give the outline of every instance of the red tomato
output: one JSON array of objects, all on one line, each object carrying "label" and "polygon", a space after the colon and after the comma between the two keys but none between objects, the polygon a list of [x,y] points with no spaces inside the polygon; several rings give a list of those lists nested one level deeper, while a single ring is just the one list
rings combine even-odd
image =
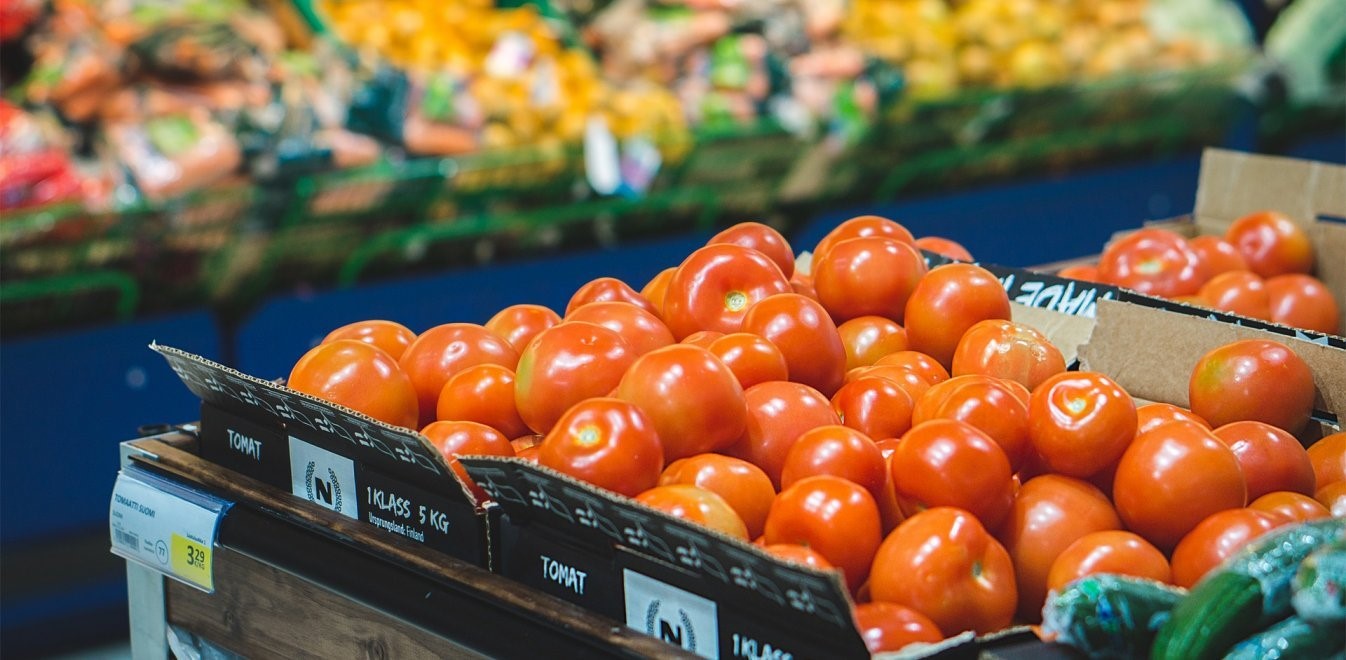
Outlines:
[{"label": "red tomato", "polygon": [[732,371],[744,389],[763,382],[788,379],[788,368],[785,357],[776,345],[762,337],[751,333],[733,333],[719,338],[710,343],[708,349]]},{"label": "red tomato", "polygon": [[1137,423],[1136,436],[1164,424],[1174,421],[1186,421],[1194,423],[1209,429],[1210,425],[1204,419],[1185,409],[1166,403],[1151,403],[1140,406],[1136,409],[1137,415]]},{"label": "red tomato", "polygon": [[788,279],[770,259],[758,251],[731,244],[716,244],[697,249],[679,267],[670,280],[664,302],[663,317],[674,336],[680,339],[700,330],[714,330],[725,334],[741,331],[744,316],[750,307],[769,296],[791,291]]},{"label": "red tomato", "polygon": [[458,460],[459,456],[485,455],[510,457],[516,454],[510,441],[497,430],[483,424],[469,421],[435,421],[420,431],[440,453],[478,502],[489,499],[487,493],[478,486]]},{"label": "red tomato", "polygon": [[1304,448],[1295,437],[1278,428],[1259,422],[1245,421],[1231,423],[1215,429],[1213,433],[1233,451],[1240,463],[1247,487],[1249,500],[1254,500],[1266,494],[1277,491],[1292,491],[1310,495],[1315,491],[1315,477],[1312,462]]},{"label": "red tomato", "polygon": [[846,353],[846,369],[872,365],[879,359],[888,354],[907,350],[908,342],[905,329],[894,321],[880,316],[862,316],[846,321],[837,327]]},{"label": "red tomato", "polygon": [[1270,320],[1270,305],[1268,293],[1262,278],[1248,271],[1230,271],[1215,276],[1202,285],[1198,295],[1208,307],[1252,318]]},{"label": "red tomato", "polygon": [[1269,318],[1277,323],[1329,334],[1338,334],[1340,318],[1339,306],[1332,294],[1321,281],[1308,275],[1298,274],[1287,274],[1270,278],[1264,283],[1269,299]]},{"label": "red tomato", "polygon": [[566,307],[564,315],[568,319],[572,312],[582,306],[590,303],[617,301],[631,303],[653,314],[658,314],[652,303],[623,281],[610,277],[600,277],[589,282],[582,286],[573,294]]},{"label": "red tomato", "polygon": [[499,337],[507,341],[520,354],[535,336],[544,330],[560,323],[562,318],[555,312],[545,306],[530,304],[516,304],[503,309],[491,318],[484,327]]},{"label": "red tomato", "polygon": [[909,394],[888,378],[872,377],[863,377],[843,386],[831,399],[832,406],[844,425],[865,434],[871,438],[888,438],[901,436],[911,427],[913,404]]},{"label": "red tomato", "polygon": [[682,339],[680,343],[702,347],[709,350],[711,345],[717,340],[725,336],[725,333],[709,330],[695,332]]},{"label": "red tomato", "polygon": [[788,293],[769,297],[752,305],[743,319],[742,330],[764,337],[779,348],[786,360],[790,380],[815,388],[827,397],[843,385],[845,374],[845,349],[834,323],[819,303],[798,294]]},{"label": "red tomato", "polygon": [[1120,385],[1104,375],[1092,372],[1067,372],[1048,379],[1032,392],[1029,404],[1029,434],[1032,445],[1054,472],[1084,478],[1095,474],[1115,463],[1136,436],[1137,416],[1134,401]]},{"label": "red tomato", "polygon": [[1126,575],[1170,583],[1172,578],[1169,562],[1162,552],[1140,536],[1128,531],[1109,530],[1090,533],[1075,540],[1063,550],[1052,564],[1048,576],[1047,585],[1048,591],[1059,591],[1072,581],[1085,576],[1103,573]]},{"label": "red tomato", "polygon": [[1104,282],[1129,288],[1145,294],[1167,297],[1195,294],[1209,276],[1202,268],[1199,258],[1184,238],[1173,232],[1164,229],[1148,228],[1136,231],[1108,245],[1099,262],[1099,273]]},{"label": "red tomato", "polygon": [[909,395],[913,402],[918,401],[931,387],[932,382],[916,371],[906,367],[890,365],[876,365],[869,367],[858,367],[850,377],[851,382],[864,378],[883,378],[891,381]]},{"label": "red tomato", "polygon": [[643,412],[629,403],[611,398],[590,398],[582,401],[569,408],[548,433],[540,446],[538,459],[540,464],[599,487],[632,497],[656,485],[663,468],[663,451],[656,431]]},{"label": "red tomato", "polygon": [[769,226],[758,222],[742,222],[723,230],[708,241],[707,245],[726,243],[757,250],[772,260],[787,278],[792,277],[795,266],[795,257],[789,243],[780,232]]},{"label": "red tomato", "polygon": [[851,591],[858,589],[868,575],[871,562],[881,540],[880,519],[876,503],[866,489],[848,480],[821,474],[801,480],[781,492],[772,504],[765,525],[765,541],[767,545],[790,543],[804,545],[818,552],[833,566],[841,570]]},{"label": "red tomato", "polygon": [[1275,211],[1260,211],[1243,216],[1230,225],[1225,234],[1225,239],[1236,247],[1247,262],[1250,270],[1265,278],[1288,273],[1311,273],[1314,263],[1312,245],[1307,235],[1290,217]]},{"label": "red tomato", "polygon": [[891,456],[900,442],[900,438],[887,438],[875,442],[885,460],[886,477],[883,495],[877,501],[879,507],[883,531],[885,535],[891,532],[905,517],[897,497],[892,476]]},{"label": "red tomato", "polygon": [[771,479],[774,486],[779,487],[782,468],[789,449],[804,432],[817,427],[841,423],[827,398],[809,386],[785,381],[772,381],[754,386],[745,390],[744,395],[748,417],[746,434],[724,453],[746,460],[762,469]]},{"label": "red tomato", "polygon": [[822,555],[804,545],[794,544],[763,545],[765,551],[783,560],[818,570],[830,570],[834,568]]},{"label": "red tomato", "polygon": [[637,359],[626,371],[617,387],[616,397],[639,407],[651,420],[661,440],[666,462],[706,452],[723,450],[737,441],[746,430],[747,418],[743,391],[733,372],[707,350],[694,346],[678,344],[655,350]]},{"label": "red tomato", "polygon": [[847,239],[874,236],[887,237],[903,243],[914,244],[915,239],[911,233],[899,223],[883,217],[872,215],[862,215],[846,220],[830,231],[817,245],[813,251],[815,258],[826,252],[832,246]]},{"label": "red tomato", "polygon": [[617,386],[626,370],[637,358],[620,335],[604,327],[584,322],[566,322],[543,331],[528,345],[518,363],[515,385],[515,403],[521,418],[534,431],[546,434],[571,406],[585,399],[607,395]]},{"label": "red tomato", "polygon": [[673,516],[743,541],[748,542],[750,538],[745,524],[728,502],[714,492],[693,485],[681,484],[658,485],[635,496],[635,501]]},{"label": "red tomato", "polygon": [[992,319],[977,323],[967,330],[959,341],[953,357],[951,374],[956,375],[979,374],[1017,381],[1032,390],[1049,377],[1065,371],[1066,366],[1062,353],[1039,331],[1029,326],[1002,319]]},{"label": "red tomato", "polygon": [[833,244],[827,252],[816,255],[812,267],[813,282],[819,301],[837,323],[868,315],[885,317],[898,322],[902,321],[906,303],[917,283],[928,272],[924,259],[912,245],[888,238],[874,236],[850,239]]},{"label": "red tomato", "polygon": [[416,334],[400,323],[386,320],[366,320],[347,324],[330,332],[320,343],[328,343],[341,339],[354,339],[381,348],[395,360],[399,359],[404,351],[416,338]]},{"label": "red tomato", "polygon": [[870,437],[846,426],[832,425],[814,428],[802,434],[792,446],[786,456],[781,475],[782,488],[786,488],[807,477],[825,474],[844,478],[867,489],[876,500],[881,497],[887,476],[885,472],[886,464],[880,450]]},{"label": "red tomato", "polygon": [[1216,427],[1237,421],[1251,420],[1264,422],[1293,433],[1299,432],[1307,422],[1312,410],[1315,393],[1313,376],[1307,364],[1284,344],[1265,340],[1242,340],[1221,346],[1205,354],[1194,367],[1189,382],[1190,409]]},{"label": "red tomato", "polygon": [[1032,449],[1028,436],[1029,420],[1027,404],[1016,396],[1003,380],[988,376],[969,375],[957,377],[931,387],[915,404],[910,423],[916,425],[935,419],[951,419],[965,423],[985,433],[1004,451],[1013,472],[1017,472],[1028,459]]},{"label": "red tomato", "polygon": [[286,382],[288,388],[347,407],[394,426],[417,428],[419,416],[417,394],[412,382],[389,354],[371,344],[351,339],[341,339],[319,345],[309,350],[294,366]]},{"label": "red tomato", "polygon": [[854,612],[857,627],[870,653],[874,654],[897,651],[912,643],[935,643],[943,640],[943,635],[936,624],[923,614],[913,609],[891,602],[873,602],[855,605]]},{"label": "red tomato", "polygon": [[1295,492],[1285,491],[1278,491],[1265,494],[1250,503],[1248,508],[1279,516],[1288,522],[1303,522],[1331,517],[1331,514],[1325,506],[1310,496]]},{"label": "red tomato", "polygon": [[796,269],[789,282],[791,287],[791,291],[817,301],[818,296],[811,276]]},{"label": "red tomato", "polygon": [[439,395],[448,379],[462,369],[480,364],[498,364],[514,370],[519,360],[519,353],[506,341],[482,326],[465,323],[451,323],[437,326],[425,331],[408,347],[399,360],[400,368],[407,374],[416,390],[422,426],[434,420]]},{"label": "red tomato", "polygon": [[529,434],[515,438],[509,441],[517,454],[525,450],[538,447],[544,438],[541,434]]},{"label": "red tomato", "polygon": [[1000,281],[988,271],[976,265],[956,263],[937,267],[921,280],[907,302],[905,313],[905,323],[911,348],[929,355],[946,367],[950,366],[959,341],[964,333],[978,322],[990,319],[1010,319],[1010,309],[1008,297]]},{"label": "red tomato", "polygon": [[639,293],[643,297],[649,301],[657,313],[662,313],[663,303],[667,290],[668,284],[671,280],[673,274],[676,270],[676,267],[668,267],[661,271],[644,286]]},{"label": "red tomato", "polygon": [[1016,610],[1017,592],[1013,567],[1009,555],[974,515],[953,507],[937,507],[919,513],[903,522],[884,540],[873,561],[870,584],[871,597],[877,602],[892,602],[912,608],[925,614],[949,635],[971,629],[980,634],[999,630],[1009,625]]},{"label": "red tomato", "polygon": [[884,355],[875,362],[874,366],[884,367],[889,366],[909,370],[918,375],[931,386],[950,379],[950,373],[945,367],[928,354],[913,350],[904,350]]},{"label": "red tomato", "polygon": [[640,307],[621,301],[587,303],[569,312],[565,322],[579,321],[588,322],[605,327],[615,332],[623,338],[634,353],[638,356],[674,343],[672,334],[660,319],[654,314]]},{"label": "red tomato", "polygon": [[1163,550],[1169,550],[1202,520],[1218,511],[1243,507],[1247,504],[1246,487],[1239,463],[1233,452],[1207,429],[1189,422],[1174,422],[1160,426],[1137,437],[1123,455],[1118,465],[1113,488],[1113,500],[1118,512],[1126,526]]},{"label": "red tomato", "polygon": [[895,492],[904,512],[909,515],[926,508],[944,506],[957,507],[973,514],[989,529],[997,529],[1005,519],[1014,500],[1010,464],[1003,450],[981,431],[967,424],[950,419],[936,419],[915,426],[904,435],[890,458],[890,468]]},{"label": "red tomato", "polygon": [[1254,539],[1288,522],[1276,515],[1246,508],[1224,510],[1211,514],[1184,536],[1173,551],[1171,563],[1174,585],[1190,589],[1208,572]]},{"label": "red tomato", "polygon": [[959,243],[950,239],[934,236],[927,236],[915,240],[914,245],[917,248],[942,255],[949,258],[967,262],[975,261],[967,249]]},{"label": "red tomato", "polygon": [[755,538],[762,534],[766,517],[776,492],[769,477],[758,467],[740,459],[716,454],[702,454],[674,461],[666,467],[659,479],[659,485],[684,484],[694,485],[719,494],[735,511],[743,521],[750,537]]},{"label": "red tomato", "polygon": [[1338,481],[1318,489],[1315,495],[1315,499],[1328,509],[1333,517],[1346,517],[1346,481]]},{"label": "red tomato", "polygon": [[1056,275],[1060,277],[1080,281],[1096,283],[1102,283],[1102,279],[1097,265],[1082,264],[1082,265],[1069,266],[1058,271]]},{"label": "red tomato", "polygon": [[1087,482],[1067,476],[1047,474],[1031,479],[1020,487],[1005,523],[996,535],[1009,553],[1014,565],[1018,595],[1018,614],[1021,620],[1039,621],[1048,589],[1048,577],[1054,562],[1070,544],[1090,533],[1121,528],[1121,522],[1108,497],[1101,491]]},{"label": "red tomato", "polygon": [[540,457],[541,443],[540,443],[517,450],[516,457],[523,459],[535,464],[540,464]]},{"label": "red tomato", "polygon": [[1188,245],[1196,254],[1204,271],[1208,276],[1213,277],[1225,272],[1238,271],[1249,271],[1248,264],[1235,246],[1219,237],[1211,235],[1202,235],[1188,240]]},{"label": "red tomato", "polygon": [[490,426],[509,438],[517,438],[531,432],[520,417],[515,402],[515,375],[513,371],[503,366],[492,364],[481,364],[461,370],[447,381],[438,398],[436,409],[436,419],[444,421],[473,421]]},{"label": "red tomato", "polygon": [[1323,437],[1309,446],[1307,452],[1314,467],[1316,488],[1320,489],[1329,485],[1346,480],[1346,432],[1337,432]]}]

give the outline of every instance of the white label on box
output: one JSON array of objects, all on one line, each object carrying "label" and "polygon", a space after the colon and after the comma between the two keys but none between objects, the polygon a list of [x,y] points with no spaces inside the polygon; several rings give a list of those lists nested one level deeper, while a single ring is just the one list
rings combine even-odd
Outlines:
[{"label": "white label on box", "polygon": [[707,658],[719,658],[718,614],[715,602],[625,568],[624,574],[625,607],[627,626]]},{"label": "white label on box", "polygon": [[353,519],[359,519],[358,502],[354,461],[290,436],[289,441],[291,479],[293,494]]},{"label": "white label on box", "polygon": [[109,513],[109,522],[113,553],[208,592],[213,592],[213,550],[220,520],[231,504],[224,500],[141,471],[130,469],[121,471],[115,483]]}]

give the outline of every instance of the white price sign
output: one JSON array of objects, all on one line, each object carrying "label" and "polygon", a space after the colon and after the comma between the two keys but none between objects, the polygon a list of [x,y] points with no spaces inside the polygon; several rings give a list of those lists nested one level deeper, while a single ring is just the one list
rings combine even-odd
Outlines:
[{"label": "white price sign", "polygon": [[136,468],[126,468],[119,473],[113,492],[109,515],[110,530],[113,553],[208,592],[213,592],[213,551],[220,521],[232,503]]}]

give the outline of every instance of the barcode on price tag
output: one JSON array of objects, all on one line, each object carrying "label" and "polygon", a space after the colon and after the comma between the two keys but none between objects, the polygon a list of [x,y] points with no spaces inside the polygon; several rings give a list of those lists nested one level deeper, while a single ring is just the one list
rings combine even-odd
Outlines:
[{"label": "barcode on price tag", "polygon": [[208,592],[214,591],[212,558],[220,520],[232,503],[137,468],[129,467],[119,473],[113,492],[109,520],[113,553]]}]

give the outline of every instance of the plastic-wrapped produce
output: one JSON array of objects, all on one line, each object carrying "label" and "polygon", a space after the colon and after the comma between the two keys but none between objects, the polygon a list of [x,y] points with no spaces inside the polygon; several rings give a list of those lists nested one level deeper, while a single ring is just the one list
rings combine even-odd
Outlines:
[{"label": "plastic-wrapped produce", "polygon": [[1142,657],[1146,654],[1157,632],[1177,604],[1186,594],[1186,590],[1150,580],[1111,574],[1096,574],[1073,581],[1060,591],[1051,593],[1044,604],[1042,629],[1045,636],[1078,649],[1092,657],[1109,658],[1125,658]]}]

